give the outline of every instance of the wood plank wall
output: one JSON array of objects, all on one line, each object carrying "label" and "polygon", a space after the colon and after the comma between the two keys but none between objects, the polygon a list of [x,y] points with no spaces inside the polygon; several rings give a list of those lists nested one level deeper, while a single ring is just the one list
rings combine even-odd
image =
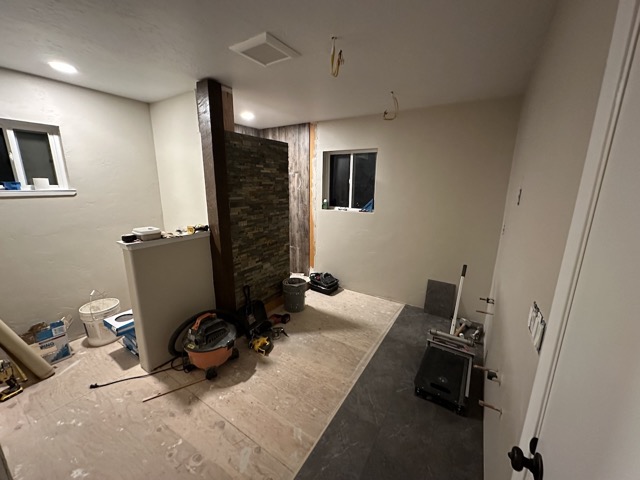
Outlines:
[{"label": "wood plank wall", "polygon": [[309,164],[309,241],[309,269],[313,268],[315,265],[315,220],[313,216],[313,207],[312,209],[313,201],[313,166],[316,154],[316,142],[317,124],[310,124],[310,141]]},{"label": "wood plank wall", "polygon": [[233,99],[233,95],[232,91],[229,87],[221,86],[222,94],[223,122],[225,131],[234,132],[234,118]]},{"label": "wood plank wall", "polygon": [[236,124],[235,123],[234,128],[235,133],[237,133],[258,137],[262,137],[261,132],[261,130],[251,127]]},{"label": "wood plank wall", "polygon": [[261,130],[239,125],[234,126],[236,132],[284,142],[289,144],[289,184],[290,246],[290,264],[291,272],[309,274],[310,260],[310,153],[311,146],[310,139],[310,124],[299,124]]}]

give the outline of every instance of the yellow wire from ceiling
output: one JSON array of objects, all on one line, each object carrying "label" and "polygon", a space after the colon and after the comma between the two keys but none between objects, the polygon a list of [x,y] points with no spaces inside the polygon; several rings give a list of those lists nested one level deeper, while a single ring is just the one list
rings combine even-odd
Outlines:
[{"label": "yellow wire from ceiling", "polygon": [[331,75],[334,77],[338,77],[341,65],[344,64],[344,60],[342,50],[339,50],[336,60],[336,48],[335,44],[337,37],[333,36],[335,37],[331,37],[332,43],[331,54],[330,58],[331,68]]}]

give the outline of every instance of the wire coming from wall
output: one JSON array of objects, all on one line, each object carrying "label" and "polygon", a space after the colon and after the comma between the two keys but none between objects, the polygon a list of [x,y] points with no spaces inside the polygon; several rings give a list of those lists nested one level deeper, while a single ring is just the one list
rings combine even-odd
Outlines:
[{"label": "wire coming from wall", "polygon": [[393,91],[390,91],[394,105],[394,110],[393,114],[389,114],[389,113],[386,109],[383,113],[383,119],[386,120],[393,120],[397,118],[399,110],[399,106],[397,98]]},{"label": "wire coming from wall", "polygon": [[338,77],[341,65],[345,64],[342,51],[340,49],[336,59],[336,47],[335,45],[337,37],[335,36],[331,36],[332,45],[330,57],[331,69],[331,75],[334,77]]}]

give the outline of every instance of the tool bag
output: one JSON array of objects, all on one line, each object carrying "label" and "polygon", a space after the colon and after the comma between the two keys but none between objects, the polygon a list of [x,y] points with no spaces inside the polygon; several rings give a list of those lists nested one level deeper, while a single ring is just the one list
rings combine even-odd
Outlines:
[{"label": "tool bag", "polygon": [[316,272],[310,275],[310,287],[312,290],[327,294],[331,293],[338,289],[339,285],[339,280],[327,272],[325,273]]},{"label": "tool bag", "polygon": [[334,277],[329,273],[312,273],[310,276],[310,281],[312,284],[326,288],[331,288],[338,285],[339,280]]},{"label": "tool bag", "polygon": [[244,286],[243,291],[245,298],[245,305],[236,311],[236,315],[238,322],[237,327],[239,336],[245,335],[249,340],[255,330],[267,330],[272,326],[268,319],[266,308],[263,302],[259,300],[251,300],[250,290],[250,286]]}]

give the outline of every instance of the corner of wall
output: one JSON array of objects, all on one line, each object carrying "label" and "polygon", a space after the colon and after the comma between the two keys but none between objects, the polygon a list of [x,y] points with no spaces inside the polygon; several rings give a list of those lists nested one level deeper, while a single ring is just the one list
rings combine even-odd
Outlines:
[{"label": "corner of wall", "polygon": [[153,135],[163,216],[165,229],[172,231],[178,228],[199,223],[208,223],[204,179],[203,165],[195,96],[194,92],[188,92],[150,105],[150,113]]}]

